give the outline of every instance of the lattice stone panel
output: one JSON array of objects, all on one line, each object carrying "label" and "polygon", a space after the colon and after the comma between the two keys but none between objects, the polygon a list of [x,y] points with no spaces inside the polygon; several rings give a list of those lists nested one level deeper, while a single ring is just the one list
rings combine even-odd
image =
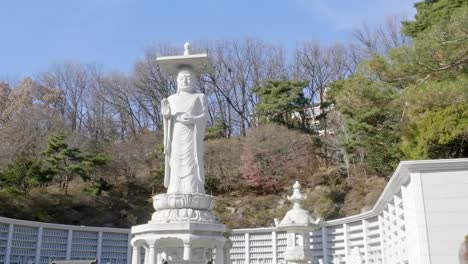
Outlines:
[{"label": "lattice stone panel", "polygon": [[17,264],[30,263],[35,261],[35,258],[37,246],[37,242],[38,228],[18,225],[14,225],[13,232],[12,247],[11,249],[10,264]]},{"label": "lattice stone panel", "polygon": [[367,245],[368,263],[371,264],[381,264],[382,262],[381,242],[379,224],[379,220],[377,216],[364,220],[366,223],[366,233],[367,237],[366,241]]},{"label": "lattice stone panel", "polygon": [[245,234],[241,233],[243,234],[235,234],[230,237],[232,244],[232,246],[230,252],[231,259],[233,263],[240,264],[244,264],[245,262]]},{"label": "lattice stone panel", "polygon": [[39,257],[40,264],[46,264],[53,260],[66,260],[67,244],[68,234],[68,230],[50,229],[44,228],[42,232],[42,236],[40,258]]},{"label": "lattice stone panel", "polygon": [[408,263],[408,258],[406,250],[407,250],[405,221],[403,207],[403,201],[401,197],[401,192],[399,192],[394,195],[392,200],[388,203],[386,207],[382,212],[381,217],[382,221],[381,226],[383,237],[382,236],[384,262],[388,264],[393,264]]},{"label": "lattice stone panel", "polygon": [[7,224],[0,224],[0,264],[4,264],[5,263],[5,259],[7,244],[9,228],[9,225]]},{"label": "lattice stone panel", "polygon": [[71,256],[71,260],[90,259],[95,259],[97,256],[98,240],[99,232],[77,231],[73,231],[72,241]]},{"label": "lattice stone panel", "polygon": [[277,238],[276,242],[277,252],[277,263],[280,264],[285,264],[286,262],[284,259],[284,253],[286,249],[287,241],[286,236],[286,232],[282,231],[283,232],[277,232]]},{"label": "lattice stone panel", "polygon": [[346,223],[347,231],[347,236],[346,234],[347,242],[346,240],[347,246],[347,250],[348,250],[347,254],[350,254],[354,248],[359,248],[360,256],[361,254],[362,259],[365,259],[364,234],[364,228],[362,223],[364,222],[360,221],[354,221],[356,222],[351,222],[347,224]]},{"label": "lattice stone panel", "polygon": [[255,264],[262,262],[266,264],[272,263],[273,257],[272,250],[273,252],[272,233],[270,232],[266,232],[262,233],[249,233],[249,247],[250,251],[249,256],[250,263]]},{"label": "lattice stone panel", "polygon": [[128,242],[128,234],[122,233],[103,233],[102,238],[101,255],[101,259],[100,263],[107,264],[105,263],[118,264],[127,264]]},{"label": "lattice stone panel", "polygon": [[343,259],[344,261],[345,253],[345,240],[344,229],[343,225],[338,225],[334,226],[328,226],[327,229],[327,251],[329,263],[334,263],[332,262],[334,258]]},{"label": "lattice stone panel", "polygon": [[310,233],[310,243],[312,251],[313,257],[312,262],[313,264],[318,263],[319,259],[323,259],[323,246],[322,235],[322,231],[323,230],[319,229]]}]

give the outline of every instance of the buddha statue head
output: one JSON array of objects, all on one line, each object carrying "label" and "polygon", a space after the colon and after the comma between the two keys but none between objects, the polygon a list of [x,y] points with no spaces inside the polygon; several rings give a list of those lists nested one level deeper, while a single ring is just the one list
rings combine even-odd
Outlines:
[{"label": "buddha statue head", "polygon": [[195,72],[189,67],[181,67],[181,68],[177,76],[177,90],[179,94],[181,92],[192,93],[194,90],[196,78]]}]

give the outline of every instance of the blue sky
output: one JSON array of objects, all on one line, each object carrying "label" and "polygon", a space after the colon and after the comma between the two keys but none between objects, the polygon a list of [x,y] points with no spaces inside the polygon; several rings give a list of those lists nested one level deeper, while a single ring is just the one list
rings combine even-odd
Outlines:
[{"label": "blue sky", "polygon": [[103,67],[104,71],[113,71],[130,72],[136,60],[142,57],[145,49],[156,42],[171,42],[182,46],[184,42],[211,39],[233,39],[247,37],[257,37],[269,42],[281,45],[288,51],[292,51],[297,43],[306,40],[312,40],[328,43],[339,41],[347,41],[350,37],[350,31],[365,22],[372,26],[382,23],[386,16],[405,14],[411,19],[415,13],[413,6],[415,0],[224,0],[46,0],[0,0],[0,79],[9,79],[16,80],[29,75],[34,77],[39,73],[48,69],[51,63],[69,60],[86,63],[95,62]]}]

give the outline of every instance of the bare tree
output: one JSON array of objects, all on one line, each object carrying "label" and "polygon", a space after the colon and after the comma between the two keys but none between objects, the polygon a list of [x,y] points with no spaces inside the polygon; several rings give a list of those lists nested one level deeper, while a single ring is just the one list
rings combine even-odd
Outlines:
[{"label": "bare tree", "polygon": [[41,79],[41,83],[45,86],[61,90],[63,93],[63,99],[57,106],[62,115],[70,122],[69,126],[72,131],[80,131],[82,127],[85,116],[85,104],[84,99],[92,81],[90,71],[94,65],[86,65],[70,62],[65,62],[67,63],[55,64],[52,66],[50,71],[43,73]]},{"label": "bare tree", "polygon": [[[327,120],[328,105],[326,102],[326,91],[329,84],[335,81],[340,80],[345,78],[354,71],[355,65],[344,45],[338,44],[327,46],[323,46],[319,43],[315,42],[304,42],[302,45],[296,48],[295,55],[294,76],[301,80],[307,81],[308,85],[305,89],[309,102],[309,111],[312,121],[311,125],[317,126],[316,129],[322,130],[323,135],[322,139],[327,141],[329,134]],[[327,166],[330,155],[327,143],[325,142],[323,152]],[[319,119],[320,123],[315,122]]]},{"label": "bare tree", "polygon": [[207,91],[212,91],[216,104],[217,111],[222,119],[226,122],[228,129],[227,136],[238,134],[245,135],[246,129],[252,125],[252,119],[255,114],[255,106],[258,100],[252,90],[257,86],[261,85],[266,79],[277,79],[286,77],[286,68],[282,49],[276,46],[268,44],[256,39],[250,39],[249,38],[239,41],[225,41],[213,42],[210,55],[214,65],[214,71],[203,80]]},{"label": "bare tree", "polygon": [[30,78],[26,78],[12,89],[6,84],[0,84],[0,167],[11,161],[18,156],[31,157],[35,157],[39,154],[49,135],[53,132],[64,128],[64,124],[63,120],[52,107],[54,99],[59,94],[56,90],[41,86]]},{"label": "bare tree", "polygon": [[106,78],[97,68],[91,70],[91,82],[87,92],[85,95],[84,106],[85,108],[84,129],[83,133],[87,133],[91,139],[92,138],[98,142],[110,141],[114,139],[113,131],[115,131],[115,123],[114,123],[111,109],[106,102],[105,91],[104,86]]},{"label": "bare tree", "polygon": [[141,60],[136,63],[132,77],[135,88],[135,98],[141,111],[141,115],[149,119],[144,118],[146,127],[153,130],[161,129],[160,103],[162,99],[167,97],[176,91],[176,87],[170,76],[161,71],[157,64],[156,57],[159,56],[165,56],[177,54],[177,50],[173,45],[161,43],[163,44],[157,44],[146,50],[144,59]]},{"label": "bare tree", "polygon": [[407,45],[410,43],[409,38],[404,35],[401,31],[402,26],[401,21],[406,21],[406,16],[400,15],[398,16],[390,16],[385,19],[384,23],[377,27],[373,28],[365,23],[359,28],[354,29],[352,35],[354,39],[354,47],[362,60],[366,59],[379,54],[384,55],[388,53],[392,49]]},{"label": "bare tree", "polygon": [[109,105],[108,111],[112,111],[112,119],[118,127],[120,140],[124,140],[131,136],[136,137],[138,133],[142,130],[142,123],[138,113],[138,107],[135,98],[135,92],[131,80],[125,75],[117,73],[114,73],[103,78],[99,84],[102,91],[101,96],[108,107]]}]

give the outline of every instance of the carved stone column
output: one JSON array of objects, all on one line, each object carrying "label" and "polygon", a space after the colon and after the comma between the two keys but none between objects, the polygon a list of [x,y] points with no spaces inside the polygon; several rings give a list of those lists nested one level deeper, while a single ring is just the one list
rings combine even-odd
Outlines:
[{"label": "carved stone column", "polygon": [[149,244],[149,247],[148,262],[146,263],[151,264],[156,264],[156,251],[154,243],[150,243],[152,244]]},{"label": "carved stone column", "polygon": [[140,253],[141,247],[136,245],[133,245],[132,258],[132,264],[140,264],[141,260],[141,256]]},{"label": "carved stone column", "polygon": [[192,258],[192,246],[190,242],[186,242],[184,243],[183,256],[183,260],[191,260]]},{"label": "carved stone column", "polygon": [[144,264],[149,264],[149,249],[148,247],[144,247],[145,251],[144,260]]},{"label": "carved stone column", "polygon": [[216,246],[216,264],[224,264],[224,243],[218,242],[218,244]]}]

